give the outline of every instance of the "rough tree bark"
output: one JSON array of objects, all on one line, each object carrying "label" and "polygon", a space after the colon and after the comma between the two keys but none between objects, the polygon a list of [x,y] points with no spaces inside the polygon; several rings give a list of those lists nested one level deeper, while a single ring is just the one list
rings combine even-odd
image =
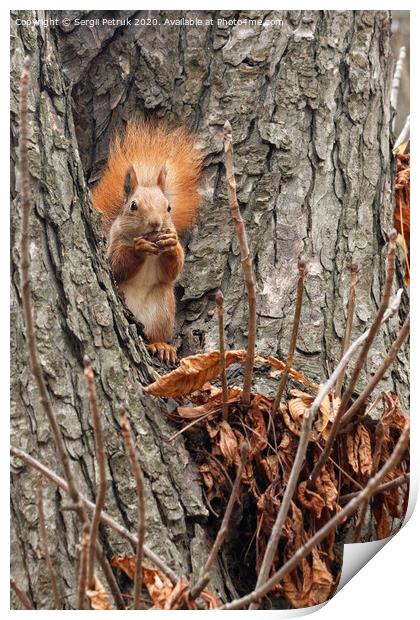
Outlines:
[{"label": "rough tree bark", "polygon": [[[38,13],[37,17],[68,17],[71,23],[54,28],[16,26],[15,17],[35,17],[34,12],[12,12],[11,29],[12,173],[16,162],[18,83],[24,55],[32,54],[30,110],[30,158],[34,207],[31,235],[32,289],[39,347],[50,396],[61,426],[81,490],[93,499],[95,490],[94,443],[83,382],[82,359],[85,353],[92,358],[104,424],[108,462],[107,510],[134,532],[137,506],[118,427],[118,402],[126,401],[146,479],[147,511],[146,539],[150,547],[169,562],[179,574],[197,574],[212,540],[205,526],[208,513],[191,456],[186,451],[181,437],[170,444],[167,440],[173,430],[163,412],[172,406],[148,397],[140,390],[155,374],[138,329],[120,303],[103,256],[103,244],[96,215],[91,211],[88,186],[99,178],[113,132],[135,114],[161,116],[195,129],[206,156],[203,186],[204,202],[199,222],[185,238],[186,266],[178,284],[178,342],[184,355],[217,347],[217,322],[214,313],[214,292],[220,287],[225,295],[227,346],[243,348],[246,337],[246,308],[238,247],[227,207],[221,133],[226,118],[232,122],[239,201],[247,224],[258,287],[258,352],[286,354],[295,300],[298,256],[305,256],[308,267],[300,333],[294,366],[319,381],[340,355],[351,261],[356,260],[360,268],[354,334],[362,332],[377,308],[383,277],[383,247],[392,223],[389,90],[392,67],[389,12],[368,11],[189,12],[188,18],[214,19],[212,25],[82,26],[75,26],[72,19],[97,17],[172,20],[186,16],[180,11],[138,11]],[[12,441],[61,473],[28,365],[20,306],[19,249],[20,206],[16,176],[12,179]],[[33,473],[12,462],[12,574],[38,608],[51,608],[52,600],[47,571],[39,550]],[[78,533],[72,514],[58,511],[66,499],[49,485],[45,492],[51,551],[67,609],[74,606],[74,556]],[[373,374],[396,331],[397,318],[381,331],[370,353],[366,374]],[[385,382],[407,403],[407,366],[405,352]],[[209,588],[224,598],[236,593],[222,561],[214,568]],[[109,530],[101,528],[101,540],[110,555],[126,552],[128,546]],[[217,25],[217,18],[262,18],[264,25],[242,26]]]}]

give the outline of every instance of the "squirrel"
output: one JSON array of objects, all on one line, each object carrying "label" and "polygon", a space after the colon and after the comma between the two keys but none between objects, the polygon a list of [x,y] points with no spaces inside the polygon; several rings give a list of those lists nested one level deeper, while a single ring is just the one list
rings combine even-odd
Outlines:
[{"label": "squirrel", "polygon": [[171,129],[163,122],[131,121],[123,132],[117,135],[111,144],[107,164],[102,177],[92,192],[93,207],[101,213],[102,228],[106,237],[107,249],[106,253],[118,288],[131,312],[144,326],[145,334],[150,342],[147,346],[148,350],[162,361],[174,364],[177,360],[177,350],[167,342],[172,338],[175,315],[174,285],[183,268],[184,252],[177,235],[191,227],[196,217],[200,204],[199,186],[202,166],[202,157],[195,145],[194,136],[182,127]]}]

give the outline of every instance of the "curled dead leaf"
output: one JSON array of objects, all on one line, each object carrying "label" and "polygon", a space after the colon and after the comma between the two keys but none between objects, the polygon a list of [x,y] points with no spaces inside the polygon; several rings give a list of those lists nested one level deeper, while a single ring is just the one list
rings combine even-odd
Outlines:
[{"label": "curled dead leaf", "polygon": [[[292,389],[289,394],[294,397],[289,400],[287,404],[287,409],[281,408],[284,421],[288,429],[293,433],[298,436],[300,435],[303,422],[303,417],[305,412],[312,404],[315,399],[315,396],[296,389]],[[315,420],[313,425],[313,429],[311,435],[312,442],[325,434],[327,430],[327,426],[332,423],[337,412],[340,402],[338,398],[335,398],[333,404],[331,405],[328,394],[323,400],[320,406]],[[319,390],[324,386],[320,385]]]},{"label": "curled dead leaf", "polygon": [[288,574],[281,584],[284,595],[295,608],[311,607],[322,603],[329,599],[332,588],[334,582],[333,577],[326,565],[321,559],[316,549],[312,551],[310,559],[304,559],[301,563],[299,568]]},{"label": "curled dead leaf", "polygon": [[[222,390],[218,388],[204,404],[194,407],[178,407],[177,411],[181,418],[193,420],[197,419],[205,415],[210,415],[216,413],[221,410],[222,402]],[[228,397],[227,402],[232,403],[239,400],[242,390],[238,387],[233,387],[228,389]]]},{"label": "curled dead leaf", "polygon": [[327,507],[331,510],[335,510],[337,506],[337,499],[338,495],[337,482],[332,467],[328,469],[324,466],[315,482],[315,486],[318,493],[323,499]]},{"label": "curled dead leaf", "polygon": [[222,420],[219,425],[219,445],[221,452],[225,459],[227,465],[232,465],[236,461],[239,456],[239,447],[237,438],[233,430],[228,422],[224,420]]},{"label": "curled dead leaf", "polygon": [[307,488],[307,483],[308,482],[304,481],[299,484],[297,497],[302,507],[314,513],[317,518],[319,518],[325,505],[324,499],[317,493],[312,491]]},{"label": "curled dead leaf", "polygon": [[372,510],[376,523],[376,531],[378,540],[382,540],[389,537],[391,533],[389,514],[387,508],[386,504],[384,503],[383,498],[378,498],[374,497],[373,506]]},{"label": "curled dead leaf", "polygon": [[269,482],[272,482],[278,478],[279,474],[279,458],[275,455],[270,455],[265,458],[261,458],[260,464],[264,471],[265,475]]},{"label": "curled dead leaf", "polygon": [[[166,397],[174,397],[185,396],[196,390],[200,389],[206,382],[211,380],[220,374],[220,355],[219,351],[212,351],[207,353],[192,356],[181,359],[179,367],[171,372],[162,376],[156,381],[148,386],[143,388],[144,391],[155,396]],[[243,362],[246,357],[246,351],[242,350],[226,351],[226,367],[234,363]]]},{"label": "curled dead leaf", "polygon": [[[277,370],[281,373],[285,369],[286,364],[273,356],[269,356],[266,358],[260,356],[256,356],[255,360],[267,363]],[[304,375],[292,368],[289,371],[289,376],[301,383],[313,389],[317,390],[319,386],[315,383],[305,377]]]},{"label": "curled dead leaf", "polygon": [[267,445],[267,431],[262,410],[260,395],[256,394],[253,398],[250,407],[247,412],[247,415],[250,419],[250,427],[252,431],[249,437],[250,449],[250,456],[251,460],[256,454],[261,454]]},{"label": "curled dead leaf", "polygon": [[364,425],[359,423],[356,427],[353,433],[349,432],[346,437],[347,455],[349,464],[350,464],[355,473],[360,473],[365,476],[370,474],[372,466],[372,450],[369,432]]}]

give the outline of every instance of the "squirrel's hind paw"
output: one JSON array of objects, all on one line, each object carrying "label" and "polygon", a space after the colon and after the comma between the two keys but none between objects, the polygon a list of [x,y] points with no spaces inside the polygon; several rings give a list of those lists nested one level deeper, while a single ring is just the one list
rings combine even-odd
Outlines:
[{"label": "squirrel's hind paw", "polygon": [[173,346],[163,342],[158,342],[154,343],[151,343],[146,346],[151,355],[156,355],[161,362],[165,362],[171,364],[175,364],[178,360],[176,349]]}]

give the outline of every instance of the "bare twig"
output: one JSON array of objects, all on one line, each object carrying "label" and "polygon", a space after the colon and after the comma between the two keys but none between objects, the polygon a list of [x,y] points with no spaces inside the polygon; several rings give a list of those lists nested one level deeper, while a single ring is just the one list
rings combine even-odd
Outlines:
[{"label": "bare twig", "polygon": [[[282,530],[297,484],[299,476],[305,457],[314,418],[322,402],[335,385],[337,378],[346,366],[359,347],[363,345],[370,333],[370,329],[368,329],[352,343],[329,378],[323,386],[314,400],[310,408],[306,410],[303,416],[303,422],[298,446],[293,465],[278,514],[269,539],[261,566],[257,582],[257,588],[262,587],[268,577],[278,545]],[[397,312],[402,292],[402,288],[391,301],[383,317],[383,322]],[[253,604],[252,609],[257,608]]]},{"label": "bare twig", "polygon": [[[374,495],[386,492],[404,484],[408,484],[410,479],[410,474],[408,473],[400,476],[390,481],[379,486],[372,495]],[[339,497],[339,503],[347,502],[359,495],[359,492],[355,492],[346,494]]]},{"label": "bare twig", "polygon": [[397,231],[393,229],[389,236],[386,266],[386,275],[381,302],[367,337],[356,361],[354,369],[347,388],[340,405],[340,409],[344,410],[351,398],[360,373],[363,367],[369,350],[382,322],[382,319],[388,307],[391,295],[392,284],[395,271],[396,242],[397,236]]},{"label": "bare twig", "polygon": [[44,507],[43,496],[43,478],[40,476],[37,483],[37,506],[39,521],[40,538],[43,546],[43,550],[47,567],[49,572],[55,607],[58,611],[62,607],[58,590],[55,570],[53,566],[48,544],[48,537],[46,527]]},{"label": "bare twig", "polygon": [[[51,429],[57,454],[61,463],[66,481],[67,491],[71,497],[74,508],[84,529],[86,529],[88,523],[84,505],[81,499],[71,468],[62,433],[51,405],[39,359],[35,335],[30,286],[29,224],[32,205],[31,201],[28,156],[28,105],[29,75],[30,59],[26,57],[21,78],[20,93],[20,126],[19,159],[21,197],[22,211],[21,254],[21,271],[22,303],[26,332],[26,338],[32,373],[38,388],[40,401],[45,412]],[[112,592],[116,593],[119,589],[112,571],[105,571]],[[117,608],[124,609],[124,602],[120,594],[116,601]],[[102,564],[109,564],[105,557]]]},{"label": "bare twig", "polygon": [[98,543],[96,545],[96,557],[109,586],[110,590],[115,602],[117,609],[121,610],[125,610],[125,602],[116,579],[109,562]]},{"label": "bare twig", "polygon": [[256,286],[252,262],[250,254],[245,226],[237,201],[233,159],[232,130],[230,123],[226,120],[223,130],[223,138],[225,157],[226,177],[227,187],[232,218],[235,225],[239,243],[241,259],[245,283],[248,299],[249,312],[248,325],[248,335],[247,354],[244,371],[244,383],[242,395],[242,403],[249,406],[250,400],[256,338]]},{"label": "bare twig", "polygon": [[133,609],[140,609],[140,605],[142,584],[142,568],[144,552],[145,522],[144,482],[142,471],[136,456],[135,447],[131,432],[131,429],[124,406],[120,404],[120,423],[124,440],[127,455],[130,463],[131,469],[136,485],[138,512],[138,519],[136,559],[134,586],[134,596]]},{"label": "bare twig", "polygon": [[[396,64],[392,83],[390,101],[392,109],[397,111],[398,96],[404,61],[406,57],[406,49],[403,45],[400,49],[399,56],[398,60]],[[393,122],[393,129],[395,124],[395,116]]]},{"label": "bare twig", "polygon": [[10,577],[10,585],[13,590],[21,602],[25,609],[29,610],[33,610],[33,607],[26,595],[23,591],[16,583],[15,579],[12,577]]},{"label": "bare twig", "polygon": [[228,406],[227,402],[228,398],[228,388],[226,374],[225,342],[224,335],[224,298],[222,292],[219,290],[216,294],[215,301],[216,301],[218,317],[219,341],[220,360],[221,370],[222,396],[222,409],[223,419],[227,421],[228,419]]},{"label": "bare twig", "polygon": [[20,91],[20,125],[19,158],[20,181],[22,212],[21,249],[21,261],[20,266],[21,270],[22,302],[23,312],[26,330],[26,338],[31,368],[39,393],[39,398],[50,425],[57,454],[61,463],[68,487],[68,491],[82,525],[86,522],[86,516],[73,475],[63,437],[56,417],[52,408],[40,363],[35,335],[30,286],[29,224],[32,207],[30,192],[30,186],[28,156],[28,104],[29,74],[30,60],[28,56],[24,62],[24,67],[21,78]]},{"label": "bare twig", "polygon": [[98,408],[96,391],[93,372],[90,360],[86,355],[84,358],[84,374],[94,431],[96,460],[97,460],[99,473],[99,482],[94,513],[92,518],[89,535],[89,545],[87,551],[87,583],[89,589],[95,589],[95,580],[94,575],[96,554],[95,549],[97,541],[98,531],[100,520],[100,515],[104,507],[106,492],[106,471],[104,445],[101,420]]},{"label": "bare twig", "polygon": [[21,201],[22,205],[21,265],[22,295],[22,301],[26,332],[26,337],[32,372],[38,388],[41,402],[50,424],[57,452],[62,465],[65,477],[69,485],[69,493],[74,503],[78,504],[78,495],[60,428],[52,409],[39,360],[34,330],[32,306],[31,301],[29,269],[30,265],[29,248],[29,233],[30,215],[32,207],[30,195],[30,188],[28,158],[28,111],[27,100],[29,84],[29,73],[30,59],[26,57],[21,79],[20,106],[20,138],[19,142]]},{"label": "bare twig", "polygon": [[302,303],[304,288],[305,266],[305,261],[299,258],[298,265],[299,276],[298,279],[297,292],[292,330],[286,363],[284,370],[282,374],[275,399],[272,406],[271,414],[275,416],[279,407],[285,386],[288,379],[289,373],[292,367],[298,334]]},{"label": "bare twig", "polygon": [[175,438],[182,434],[187,430],[197,424],[201,422],[205,419],[214,414],[214,411],[208,411],[208,412],[197,418],[192,420],[191,422],[177,431],[167,439],[168,442],[172,442]]},{"label": "bare twig", "polygon": [[[66,481],[46,466],[24,451],[11,445],[10,450],[11,456],[18,458],[41,474],[66,493],[68,493],[68,485]],[[137,536],[133,534],[117,522],[104,511],[101,512],[101,522],[115,531],[132,544],[133,548],[136,549],[138,544]],[[152,551],[144,544],[144,555],[164,573],[169,579],[174,586],[179,581],[179,577]],[[93,512],[95,508],[95,504],[80,494],[80,499],[87,510]]]},{"label": "bare twig", "polygon": [[258,601],[267,594],[287,575],[318,545],[336,528],[359,508],[360,505],[374,495],[384,478],[401,460],[407,447],[409,438],[409,424],[408,421],[390,458],[376,475],[369,480],[364,490],[357,494],[341,511],[336,514],[301,547],[285,564],[260,586],[258,586],[250,593],[242,597],[220,607],[220,609],[229,610],[240,609],[251,603]]},{"label": "bare twig", "polygon": [[356,400],[346,412],[342,418],[341,427],[342,428],[350,422],[360,409],[393,362],[394,362],[398,352],[400,349],[409,332],[410,326],[410,315],[408,315],[388,353],[368,384]]},{"label": "bare twig", "polygon": [[83,524],[79,558],[78,581],[78,588],[77,609],[85,609],[85,604],[87,580],[88,547],[89,545],[89,525],[87,521]]},{"label": "bare twig", "polygon": [[386,275],[382,298],[381,302],[371,327],[365,340],[355,364],[348,386],[342,398],[323,451],[314,467],[309,479],[309,483],[312,489],[316,479],[324,466],[333,446],[335,440],[348,404],[351,398],[360,373],[366,360],[368,352],[383,320],[389,304],[393,279],[395,271],[395,261],[397,232],[394,228],[389,235],[389,242],[387,256]]},{"label": "bare twig", "polygon": [[[356,287],[358,276],[358,267],[357,263],[353,261],[351,267],[351,275],[349,293],[347,308],[347,316],[345,332],[343,339],[341,357],[342,357],[350,345],[355,305],[355,299]],[[336,395],[340,397],[345,372],[343,371],[338,378],[335,390]]]},{"label": "bare twig", "polygon": [[217,534],[207,561],[201,571],[199,579],[196,585],[191,589],[191,595],[194,600],[202,591],[208,582],[210,570],[216,559],[219,551],[223,543],[227,533],[234,506],[238,498],[240,489],[242,473],[247,461],[249,453],[249,446],[247,442],[243,442],[241,448],[240,461],[231,493],[219,530]]},{"label": "bare twig", "polygon": [[406,121],[402,130],[400,134],[395,143],[393,150],[394,154],[397,151],[400,145],[407,141],[410,135],[410,115],[408,115]]}]

